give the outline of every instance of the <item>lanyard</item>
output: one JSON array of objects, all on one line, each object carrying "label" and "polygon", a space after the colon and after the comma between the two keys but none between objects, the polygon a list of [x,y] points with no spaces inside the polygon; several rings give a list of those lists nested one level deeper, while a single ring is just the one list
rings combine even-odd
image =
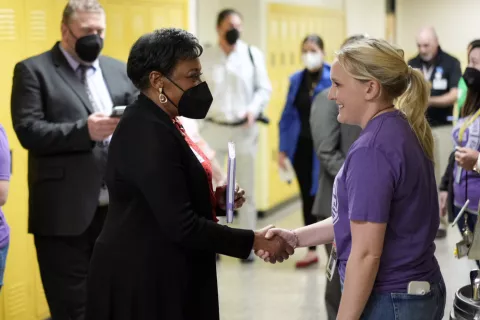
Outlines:
[{"label": "lanyard", "polygon": [[424,77],[424,79],[428,82],[430,81],[433,71],[435,67],[433,65],[431,66],[427,69],[424,64],[423,66],[422,64],[422,70]]},{"label": "lanyard", "polygon": [[[460,145],[463,140],[463,137],[466,130],[480,115],[480,108],[476,113],[463,123],[459,130],[458,138],[458,142]],[[466,174],[465,177],[465,201],[467,201],[468,197],[468,174]],[[459,183],[461,178],[462,172],[463,171],[461,167],[457,165],[457,173],[456,182]],[[465,223],[465,228],[462,232],[466,232],[468,229],[467,223]],[[465,213],[465,219],[467,219],[467,213]]]},{"label": "lanyard", "polygon": [[466,130],[480,115],[480,108],[472,117],[465,121],[463,125],[460,127],[459,132],[458,139],[459,145],[463,140],[463,136]]}]

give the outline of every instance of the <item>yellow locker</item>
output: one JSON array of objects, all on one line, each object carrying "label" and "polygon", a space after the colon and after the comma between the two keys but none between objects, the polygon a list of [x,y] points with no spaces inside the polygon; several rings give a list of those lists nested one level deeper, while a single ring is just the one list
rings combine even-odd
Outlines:
[{"label": "yellow locker", "polygon": [[[10,113],[10,92],[14,65],[21,60],[48,50],[60,39],[60,28],[62,12],[68,0],[0,0],[0,43],[2,50],[0,62],[0,87],[4,89],[0,95],[0,122],[6,129],[13,155],[13,171],[8,202],[3,209],[11,229],[11,241],[5,276],[5,284],[0,296],[0,320],[12,320],[45,319],[49,314],[39,273],[32,236],[27,233],[28,208],[27,175],[27,152],[21,147],[12,129]],[[140,35],[160,27],[174,27],[188,28],[188,0],[99,0],[105,7],[107,18],[107,36],[103,53],[125,61],[133,43]]]},{"label": "yellow locker", "polygon": [[26,207],[24,188],[24,173],[21,168],[26,164],[25,154],[14,137],[10,119],[9,104],[9,91],[14,63],[25,55],[27,31],[26,18],[26,9],[23,2],[19,1],[0,0],[0,43],[2,47],[2,71],[0,75],[0,84],[3,89],[0,99],[0,121],[6,130],[16,163],[14,164],[9,201],[3,209],[11,229],[11,238],[10,251],[5,279],[6,284],[2,291],[2,309],[0,313],[0,319],[26,319],[31,318],[27,308],[33,304],[31,287],[29,286],[34,276],[27,273],[31,259],[25,255],[31,243],[26,235],[26,221],[25,217]]},{"label": "yellow locker", "polygon": [[302,68],[301,57],[301,43],[306,34],[316,33],[323,38],[325,45],[326,60],[332,62],[334,55],[334,51],[338,49],[346,36],[345,27],[345,20],[343,11],[327,9],[319,7],[292,5],[288,4],[276,4],[270,3],[267,10],[267,66],[273,89],[273,94],[267,112],[272,122],[268,129],[267,147],[270,154],[268,161],[269,178],[268,183],[268,200],[267,209],[274,207],[298,194],[298,187],[296,183],[288,185],[281,181],[278,174],[278,144],[279,140],[278,125],[284,106],[289,83],[289,76]]},{"label": "yellow locker", "polygon": [[176,27],[188,29],[188,0],[138,0],[134,1],[128,0],[104,0],[100,2],[104,5],[107,15],[107,27],[104,54],[126,61],[132,45],[141,35],[163,27]]}]

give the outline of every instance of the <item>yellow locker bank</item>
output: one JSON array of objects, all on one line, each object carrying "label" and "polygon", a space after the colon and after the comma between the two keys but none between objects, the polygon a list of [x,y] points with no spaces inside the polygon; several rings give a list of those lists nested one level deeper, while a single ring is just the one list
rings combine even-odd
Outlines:
[{"label": "yellow locker bank", "polygon": [[[36,260],[33,237],[27,233],[27,203],[28,199],[27,182],[27,153],[18,142],[12,128],[10,114],[10,99],[11,81],[15,63],[25,58],[51,49],[56,41],[60,39],[60,26],[62,13],[67,0],[0,0],[0,89],[0,122],[6,129],[12,151],[13,169],[8,202],[3,209],[11,229],[11,241],[5,277],[5,285],[0,296],[0,320],[15,320],[46,319],[49,315],[48,307],[46,303]],[[131,45],[140,35],[160,27],[179,27],[188,29],[188,0],[99,0],[105,7],[107,18],[107,29],[104,54],[126,61]]]}]

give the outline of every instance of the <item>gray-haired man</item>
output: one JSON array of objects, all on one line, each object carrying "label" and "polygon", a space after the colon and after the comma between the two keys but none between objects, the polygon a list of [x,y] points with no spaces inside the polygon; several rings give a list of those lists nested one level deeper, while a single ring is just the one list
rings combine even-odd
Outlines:
[{"label": "gray-haired man", "polygon": [[57,320],[78,320],[84,318],[86,295],[86,280],[94,244],[102,228],[108,207],[108,191],[104,182],[104,176],[109,139],[119,120],[111,117],[112,107],[131,104],[138,94],[127,76],[125,63],[100,55],[103,45],[104,30],[106,26],[104,10],[96,0],[70,0],[65,8],[61,25],[62,38],[51,50],[17,63],[14,72],[11,103],[13,125],[18,138],[24,148],[28,149],[29,231],[34,237],[40,272],[52,319]]}]

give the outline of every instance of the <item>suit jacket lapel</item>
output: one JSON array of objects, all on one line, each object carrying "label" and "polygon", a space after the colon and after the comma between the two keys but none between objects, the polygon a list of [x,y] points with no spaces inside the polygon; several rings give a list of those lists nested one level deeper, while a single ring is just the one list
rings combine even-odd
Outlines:
[{"label": "suit jacket lapel", "polygon": [[59,42],[53,47],[52,52],[54,65],[56,66],[56,70],[63,79],[68,84],[83,103],[89,113],[93,113],[93,107],[90,102],[84,86],[71,67],[61,51],[59,47]]}]

